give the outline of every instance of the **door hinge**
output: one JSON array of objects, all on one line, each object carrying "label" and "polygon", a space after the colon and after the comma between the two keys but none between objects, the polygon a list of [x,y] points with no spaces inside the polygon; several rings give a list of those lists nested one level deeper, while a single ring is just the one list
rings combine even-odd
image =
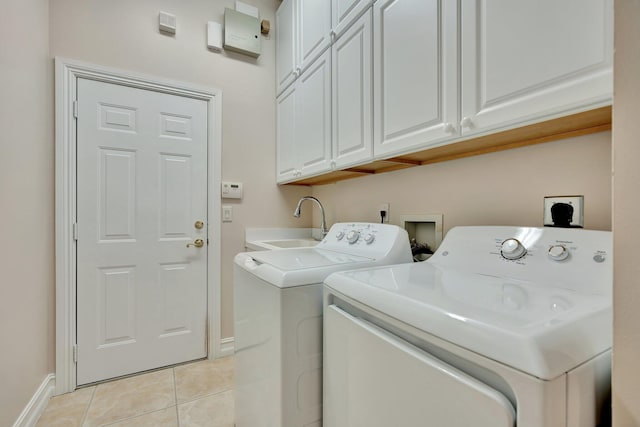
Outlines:
[{"label": "door hinge", "polygon": [[73,102],[73,117],[77,119],[78,117],[78,102],[79,101],[75,100]]},{"label": "door hinge", "polygon": [[73,239],[76,241],[78,240],[78,224],[74,222],[72,228]]},{"label": "door hinge", "polygon": [[73,362],[76,363],[78,362],[78,345],[76,344],[74,345],[73,346]]}]

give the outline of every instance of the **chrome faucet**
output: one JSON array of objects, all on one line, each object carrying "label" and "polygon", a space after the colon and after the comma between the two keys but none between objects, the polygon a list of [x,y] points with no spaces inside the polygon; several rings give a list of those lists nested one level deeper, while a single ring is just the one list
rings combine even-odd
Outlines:
[{"label": "chrome faucet", "polygon": [[324,238],[328,232],[326,228],[324,209],[320,201],[316,198],[312,196],[305,196],[300,199],[296,208],[293,214],[294,217],[299,218],[301,214],[301,207],[302,203],[306,200],[310,200],[314,202],[319,206],[321,214],[321,230],[322,238]]}]

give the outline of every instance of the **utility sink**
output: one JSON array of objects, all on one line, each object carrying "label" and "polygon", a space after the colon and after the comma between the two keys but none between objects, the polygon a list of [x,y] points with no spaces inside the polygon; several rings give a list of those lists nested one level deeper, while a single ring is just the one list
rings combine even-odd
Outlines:
[{"label": "utility sink", "polygon": [[247,228],[245,231],[245,246],[248,250],[259,251],[279,249],[300,248],[315,247],[320,241],[313,238],[322,236],[319,229],[305,228]]},{"label": "utility sink", "polygon": [[312,239],[281,239],[283,240],[278,240],[264,241],[260,242],[264,245],[273,246],[277,248],[293,248],[312,247],[318,245],[319,241]]}]

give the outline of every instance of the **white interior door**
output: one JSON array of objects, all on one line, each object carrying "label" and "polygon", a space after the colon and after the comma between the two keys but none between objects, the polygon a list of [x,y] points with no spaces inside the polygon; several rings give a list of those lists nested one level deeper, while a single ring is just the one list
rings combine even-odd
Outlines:
[{"label": "white interior door", "polygon": [[[207,288],[206,283],[207,225],[207,101],[78,78],[77,166],[77,341],[78,347],[77,380],[78,385],[204,357],[206,353]],[[186,246],[196,239],[203,239],[204,247]]]}]

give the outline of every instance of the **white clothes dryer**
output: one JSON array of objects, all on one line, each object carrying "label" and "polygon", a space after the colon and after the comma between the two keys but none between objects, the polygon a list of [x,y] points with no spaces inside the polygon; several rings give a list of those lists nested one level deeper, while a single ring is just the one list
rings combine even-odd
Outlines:
[{"label": "white clothes dryer", "polygon": [[343,270],[409,262],[412,258],[407,232],[396,226],[384,224],[354,223],[339,223],[332,226],[325,238],[315,247],[241,253],[235,256],[234,271],[235,410],[235,426],[240,427],[302,427],[321,426],[322,406],[322,283],[329,274]]},{"label": "white clothes dryer", "polygon": [[420,426],[467,427],[594,427],[604,420],[610,391],[612,331],[612,237],[610,232],[551,228],[498,227],[458,227],[450,231],[434,255],[426,262],[336,273],[326,278],[324,324],[324,427],[409,427]]}]

